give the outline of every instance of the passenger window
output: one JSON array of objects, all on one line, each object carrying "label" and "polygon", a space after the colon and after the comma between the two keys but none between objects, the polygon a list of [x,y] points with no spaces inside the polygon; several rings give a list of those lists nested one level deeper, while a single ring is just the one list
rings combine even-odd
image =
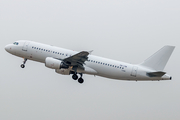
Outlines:
[{"label": "passenger window", "polygon": [[32,48],[34,48],[33,46]]},{"label": "passenger window", "polygon": [[36,49],[36,47],[33,48]]},{"label": "passenger window", "polygon": [[119,68],[119,66],[116,67]]}]

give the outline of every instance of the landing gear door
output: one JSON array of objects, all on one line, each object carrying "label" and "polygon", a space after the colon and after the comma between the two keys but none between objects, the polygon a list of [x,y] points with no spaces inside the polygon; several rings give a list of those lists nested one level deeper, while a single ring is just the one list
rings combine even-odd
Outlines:
[{"label": "landing gear door", "polygon": [[23,51],[27,51],[28,49],[29,42],[25,42],[22,49]]},{"label": "landing gear door", "polygon": [[136,77],[137,73],[138,67],[134,66],[132,69],[131,76],[132,76]]}]

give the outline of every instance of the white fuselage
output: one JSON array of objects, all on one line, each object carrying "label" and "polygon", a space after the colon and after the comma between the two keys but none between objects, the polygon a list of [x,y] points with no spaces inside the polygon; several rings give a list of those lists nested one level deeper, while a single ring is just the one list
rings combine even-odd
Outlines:
[{"label": "white fuselage", "polygon": [[[77,70],[77,72],[85,74],[97,75],[100,76],[113,79],[126,80],[169,80],[170,76],[166,74],[161,77],[151,77],[147,76],[147,72],[155,72],[154,70],[140,65],[135,65],[118,61],[100,57],[92,55],[88,55],[88,60],[83,64],[88,68],[90,68],[97,72],[90,72],[79,70]],[[11,44],[6,46],[5,50],[12,54],[23,58],[28,58],[26,59],[36,61],[38,62],[45,63],[45,59],[48,57],[57,58],[61,60],[62,60],[73,55],[77,54],[78,52],[53,46],[48,45],[30,41],[20,40],[22,41],[18,41],[18,45]]]}]

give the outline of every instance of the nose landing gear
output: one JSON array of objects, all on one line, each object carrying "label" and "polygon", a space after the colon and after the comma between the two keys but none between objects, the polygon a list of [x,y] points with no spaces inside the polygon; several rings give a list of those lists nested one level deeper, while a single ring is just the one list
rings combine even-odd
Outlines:
[{"label": "nose landing gear", "polygon": [[23,64],[21,64],[21,68],[25,68],[25,65]]},{"label": "nose landing gear", "polygon": [[27,60],[25,57],[22,65],[21,63],[21,68],[25,68],[25,64]]}]

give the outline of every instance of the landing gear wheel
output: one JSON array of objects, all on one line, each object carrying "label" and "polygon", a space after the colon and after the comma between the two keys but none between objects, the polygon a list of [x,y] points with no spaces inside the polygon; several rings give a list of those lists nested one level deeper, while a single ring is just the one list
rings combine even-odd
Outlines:
[{"label": "landing gear wheel", "polygon": [[80,79],[79,77],[78,82],[82,84],[84,81],[81,77]]},{"label": "landing gear wheel", "polygon": [[21,68],[25,68],[25,65],[23,64],[21,64]]},{"label": "landing gear wheel", "polygon": [[25,68],[25,64],[27,60],[25,57],[24,60],[22,64],[21,63],[21,68]]},{"label": "landing gear wheel", "polygon": [[72,78],[75,80],[79,79],[77,78],[79,77],[75,74],[73,74]]}]

